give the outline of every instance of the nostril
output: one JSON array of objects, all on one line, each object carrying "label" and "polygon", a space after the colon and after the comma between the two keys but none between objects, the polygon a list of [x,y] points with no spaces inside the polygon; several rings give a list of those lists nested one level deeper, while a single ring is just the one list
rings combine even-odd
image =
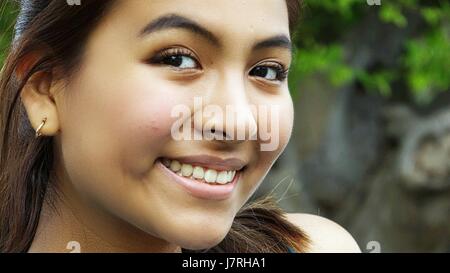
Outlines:
[{"label": "nostril", "polygon": [[[226,132],[222,130],[221,132],[223,140],[227,140],[229,137]],[[216,129],[214,128],[213,127],[210,131],[212,135],[216,135]],[[220,132],[217,132],[218,135]]]}]

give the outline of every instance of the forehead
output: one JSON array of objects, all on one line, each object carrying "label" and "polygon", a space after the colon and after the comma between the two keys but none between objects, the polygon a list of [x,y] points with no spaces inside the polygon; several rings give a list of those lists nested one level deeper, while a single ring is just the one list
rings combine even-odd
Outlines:
[{"label": "forehead", "polygon": [[124,26],[128,26],[127,33],[138,35],[140,30],[153,19],[167,14],[176,13],[193,20],[221,38],[226,42],[229,36],[231,40],[244,39],[261,39],[271,35],[275,35],[284,34],[289,37],[289,24],[287,6],[285,0],[118,0],[115,5],[113,11],[104,19],[119,22]]}]

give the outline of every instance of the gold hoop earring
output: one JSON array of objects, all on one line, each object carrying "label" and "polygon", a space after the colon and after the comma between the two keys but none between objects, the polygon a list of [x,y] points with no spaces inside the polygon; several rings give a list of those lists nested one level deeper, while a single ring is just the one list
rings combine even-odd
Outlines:
[{"label": "gold hoop earring", "polygon": [[41,130],[45,124],[47,120],[47,117],[44,117],[42,120],[42,122],[36,130],[36,132],[35,137],[38,138],[41,136],[42,136]]}]

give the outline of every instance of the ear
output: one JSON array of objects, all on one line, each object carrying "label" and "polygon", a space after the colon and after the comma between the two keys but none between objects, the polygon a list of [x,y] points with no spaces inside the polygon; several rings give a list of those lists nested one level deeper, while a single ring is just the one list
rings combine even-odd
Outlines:
[{"label": "ear", "polygon": [[[28,80],[21,91],[20,96],[22,102],[26,110],[30,122],[35,131],[40,126],[44,118],[48,119],[40,131],[42,135],[51,136],[57,134],[59,130],[59,124],[57,106],[55,102],[54,95],[58,86],[53,81],[52,72],[47,72],[41,71],[32,75]],[[36,59],[34,55],[31,55],[17,68],[20,75],[22,71],[28,71],[32,64]]]}]

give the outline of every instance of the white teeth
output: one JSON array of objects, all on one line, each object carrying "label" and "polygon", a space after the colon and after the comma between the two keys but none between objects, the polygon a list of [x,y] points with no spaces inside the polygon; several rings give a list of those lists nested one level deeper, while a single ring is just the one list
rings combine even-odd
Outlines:
[{"label": "white teeth", "polygon": [[225,184],[230,183],[234,178],[237,170],[224,171],[220,171],[212,169],[208,169],[198,166],[194,166],[189,164],[181,163],[176,160],[171,160],[164,157],[161,161],[163,165],[171,170],[178,175],[181,176],[193,179],[201,180],[204,182],[214,184],[212,183]]},{"label": "white teeth", "polygon": [[224,184],[228,182],[229,181],[228,178],[228,172],[226,171],[222,171],[218,173],[216,180],[217,183]]},{"label": "white teeth", "polygon": [[209,183],[213,183],[216,182],[217,174],[217,172],[216,171],[212,169],[208,169],[205,173],[205,178],[204,176],[205,181]]},{"label": "white teeth", "polygon": [[190,177],[192,175],[193,171],[193,166],[189,164],[182,164],[181,171],[182,175],[186,177]]},{"label": "white teeth", "polygon": [[177,172],[181,169],[181,165],[179,161],[175,160],[171,161],[170,166],[170,168],[173,172]]},{"label": "white teeth", "polygon": [[197,179],[203,179],[204,177],[204,169],[202,167],[196,166],[193,171],[193,177]]},{"label": "white teeth", "polygon": [[233,180],[236,173],[236,171],[228,171],[228,177],[229,181],[232,181]]}]

